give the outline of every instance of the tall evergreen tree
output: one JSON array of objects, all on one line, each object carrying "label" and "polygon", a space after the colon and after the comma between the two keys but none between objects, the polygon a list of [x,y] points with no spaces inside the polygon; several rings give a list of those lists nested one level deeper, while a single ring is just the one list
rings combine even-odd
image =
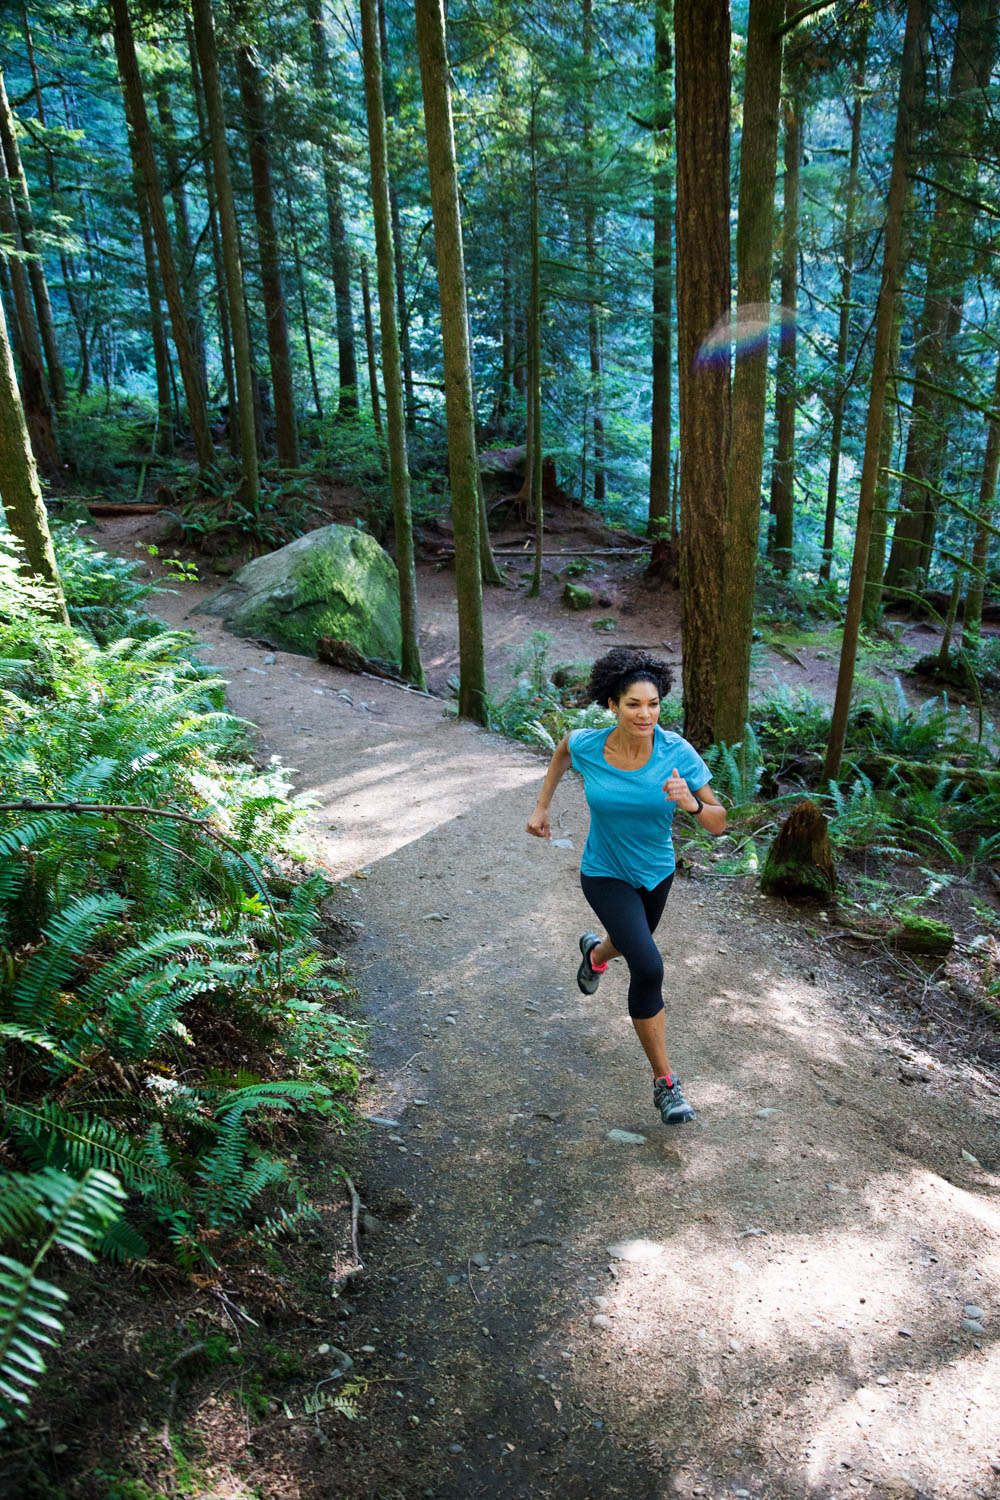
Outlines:
[{"label": "tall evergreen tree", "polygon": [[224,107],[218,63],[212,0],[192,0],[192,19],[212,151],[213,169],[226,282],[227,300],[232,334],[243,497],[248,506],[255,510],[259,503],[260,485],[251,351],[240,250],[239,231],[226,134]]},{"label": "tall evergreen tree", "polygon": [[[733,381],[732,432],[721,629],[727,650],[720,656],[715,727],[717,738],[731,745],[743,741],[748,708],[753,609],[760,515],[765,421],[769,313],[761,311],[770,305],[773,238],[773,214],[781,75],[783,0],[750,0],[744,95],[736,253],[737,268],[736,361]],[[741,331],[745,319],[755,323],[763,317],[764,336],[745,345]]]},{"label": "tall evergreen tree", "polygon": [[199,467],[203,472],[213,465],[214,455],[207,415],[206,401],[177,272],[136,53],[134,35],[127,0],[110,0],[116,56],[127,118],[133,133],[144,180],[156,247],[160,273],[187,403],[188,413]]},{"label": "tall evergreen tree", "polygon": [[865,588],[872,516],[877,482],[891,345],[901,267],[903,219],[911,145],[915,80],[919,64],[918,49],[925,0],[908,0],[900,73],[899,94],[890,182],[886,213],[881,281],[878,299],[867,424],[850,584],[832,722],[823,771],[824,779],[834,779],[839,775],[850,709],[862,606]]},{"label": "tall evergreen tree", "polygon": [[723,554],[730,433],[730,363],[728,353],[701,360],[698,352],[711,329],[729,312],[731,293],[729,210],[730,20],[728,0],[675,0],[677,185],[676,220],[681,539],[680,556],[683,659],[684,735],[702,747],[715,739],[716,694],[719,668]]},{"label": "tall evergreen tree", "polygon": [[[425,685],[419,645],[419,631],[402,374],[396,315],[395,276],[382,78],[382,58],[378,34],[377,0],[361,0],[363,59],[370,156],[373,218],[375,230],[390,482],[392,492],[396,565],[399,576],[402,629],[402,669],[409,680],[421,687]],[[373,391],[373,408],[378,415],[377,391]]]},{"label": "tall evergreen tree", "polygon": [[461,215],[449,81],[445,20],[442,0],[415,0],[417,33],[440,300],[451,497],[454,528],[459,632],[459,714],[484,724],[486,720],[486,692],[479,526],[480,490]]},{"label": "tall evergreen tree", "polygon": [[19,394],[5,318],[0,305],[0,493],[8,525],[12,533],[22,542],[30,570],[53,587],[56,614],[66,623],[67,613],[45,508]]}]

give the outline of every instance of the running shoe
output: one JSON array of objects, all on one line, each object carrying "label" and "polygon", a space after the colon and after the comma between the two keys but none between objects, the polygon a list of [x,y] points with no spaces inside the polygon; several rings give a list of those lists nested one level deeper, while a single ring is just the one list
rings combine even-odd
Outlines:
[{"label": "running shoe", "polygon": [[585,995],[591,995],[595,993],[600,982],[601,974],[592,967],[590,960],[590,953],[600,942],[600,938],[592,932],[586,932],[580,937],[579,944],[581,952],[583,956],[577,974],[577,982],[580,989]]},{"label": "running shoe", "polygon": [[695,1113],[684,1097],[679,1079],[675,1075],[669,1082],[665,1076],[654,1081],[653,1090],[654,1105],[660,1113],[663,1124],[676,1125],[692,1121],[696,1118]]}]

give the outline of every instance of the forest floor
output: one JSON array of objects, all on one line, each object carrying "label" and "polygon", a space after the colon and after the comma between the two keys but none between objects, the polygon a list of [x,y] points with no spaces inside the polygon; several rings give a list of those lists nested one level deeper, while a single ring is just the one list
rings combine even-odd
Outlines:
[{"label": "forest floor", "polygon": [[[147,1292],[147,1325],[137,1332],[81,1306],[80,1387],[96,1362],[116,1366],[115,1379],[59,1430],[50,1470],[70,1495],[259,1497],[263,1500],[473,1500],[665,1500],[676,1495],[784,1500],[956,1500],[1000,1495],[1000,1078],[942,1033],[916,1033],[893,1006],[885,966],[825,922],[698,865],[676,883],[658,936],[667,961],[669,1050],[699,1119],[678,1131],[661,1126],[625,1005],[625,969],[614,963],[593,998],[577,991],[578,937],[593,921],[577,884],[587,811],[575,777],[562,783],[552,811],[560,848],[524,834],[545,761],[539,753],[442,715],[442,702],[228,636],[213,618],[191,613],[208,588],[189,584],[152,601],[158,614],[196,633],[226,681],[231,709],[256,723],[261,751],[295,768],[295,787],[316,799],[311,830],[319,858],[339,885],[336,924],[371,1032],[361,1107],[371,1123],[359,1141],[333,1143],[364,1200],[357,1258],[351,1241],[349,1199],[322,1155],[310,1165],[324,1214],[317,1234],[282,1254],[295,1296],[261,1311],[241,1289]],[[554,571],[535,602],[516,581],[484,595],[491,681],[502,688],[509,656],[537,628],[552,634],[551,661],[588,659],[619,638],[654,645],[679,662],[677,594],[644,589],[630,566],[613,562],[583,580],[609,601],[579,616],[565,611]],[[425,564],[419,578],[425,666],[437,689],[456,668],[453,574]],[[767,668],[824,696],[835,664],[816,647]],[[184,1344],[221,1328],[229,1358],[184,1379]],[[156,522],[103,523],[97,542],[125,554],[153,537]],[[318,1404],[348,1388],[358,1417]],[[553,545],[588,545],[569,517]],[[595,634],[593,619],[617,618],[616,636]]]}]

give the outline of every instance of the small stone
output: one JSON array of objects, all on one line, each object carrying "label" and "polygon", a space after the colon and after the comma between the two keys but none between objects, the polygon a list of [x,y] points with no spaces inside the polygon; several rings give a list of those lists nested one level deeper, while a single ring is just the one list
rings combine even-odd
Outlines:
[{"label": "small stone", "polygon": [[360,1352],[371,1354],[376,1352],[376,1346],[369,1344],[363,1344],[361,1348]]},{"label": "small stone", "polygon": [[901,1327],[897,1330],[898,1336],[906,1338],[912,1338],[913,1336],[912,1330],[906,1327]]},{"label": "small stone", "polygon": [[766,1119],[776,1114],[784,1113],[779,1107],[764,1107],[756,1110],[755,1113],[756,1117]]},{"label": "small stone", "polygon": [[602,1313],[597,1313],[590,1318],[591,1326],[598,1329],[610,1329],[613,1325],[613,1321],[609,1315]]},{"label": "small stone", "polygon": [[482,1252],[477,1252],[470,1257],[472,1265],[484,1270],[489,1267],[490,1262],[488,1256]]},{"label": "small stone", "polygon": [[751,1493],[750,1491],[744,1488],[736,1488],[733,1492],[734,1496],[741,1497],[741,1500],[747,1500]]},{"label": "small stone", "polygon": [[263,662],[265,666],[276,664],[276,656],[274,652],[266,654],[263,658]]},{"label": "small stone", "polygon": [[457,1021],[456,1017],[452,1015],[445,1016],[445,1024],[453,1026],[457,1026]]},{"label": "small stone", "polygon": [[849,1189],[842,1185],[829,1182],[824,1184],[828,1191],[839,1194],[848,1194]]},{"label": "small stone", "polygon": [[963,1315],[967,1318],[982,1321],[985,1317],[984,1309],[975,1304],[966,1304],[963,1308]]},{"label": "small stone", "polygon": [[401,1121],[392,1118],[373,1115],[363,1117],[367,1123],[373,1124],[394,1129],[401,1129]]},{"label": "small stone", "polygon": [[643,1134],[615,1128],[606,1132],[606,1139],[616,1143],[640,1145],[645,1144],[647,1139]]},{"label": "small stone", "polygon": [[991,1461],[990,1467],[994,1473],[1000,1474],[1000,1459],[995,1459]]},{"label": "small stone", "polygon": [[656,1259],[664,1253],[664,1246],[657,1242],[638,1238],[613,1243],[606,1247],[608,1254],[618,1260],[635,1263]]},{"label": "small stone", "polygon": [[426,920],[443,921],[448,919],[446,914],[435,911],[433,911],[426,914],[425,913],[421,920]]},{"label": "small stone", "polygon": [[329,1353],[331,1347],[328,1343],[324,1343],[318,1346],[317,1352],[320,1356]]},{"label": "small stone", "polygon": [[610,1299],[602,1295],[593,1296],[593,1302],[598,1312],[605,1312],[610,1305]]},{"label": "small stone", "polygon": [[961,1327],[962,1331],[975,1335],[981,1335],[985,1333],[985,1327],[978,1319],[966,1318],[961,1321]]},{"label": "small stone", "polygon": [[977,1168],[981,1167],[981,1163],[975,1156],[964,1149],[962,1149],[961,1154],[962,1159],[968,1164]]},{"label": "small stone", "polygon": [[458,1454],[464,1451],[462,1444],[456,1442],[449,1445],[449,1452],[453,1454]]},{"label": "small stone", "polygon": [[889,1386],[891,1383],[890,1378],[884,1375],[876,1377],[876,1383],[880,1386]]}]

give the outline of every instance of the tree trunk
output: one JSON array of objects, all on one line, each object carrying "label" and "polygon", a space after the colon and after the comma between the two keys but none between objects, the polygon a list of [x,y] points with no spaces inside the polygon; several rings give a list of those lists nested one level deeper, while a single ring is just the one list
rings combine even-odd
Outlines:
[{"label": "tree trunk", "polygon": [[486,695],[479,526],[479,481],[475,415],[470,358],[463,245],[449,83],[443,0],[415,0],[417,33],[440,296],[450,480],[455,540],[460,662],[459,714],[480,723],[486,722]]},{"label": "tree trunk", "polygon": [[285,199],[291,236],[291,241],[305,345],[314,405],[317,418],[323,421],[323,411],[317,376],[311,332],[304,273],[299,246],[297,225],[286,165],[284,176]]},{"label": "tree trunk", "polygon": [[231,174],[211,0],[192,0],[191,12],[212,152],[214,184],[216,192],[234,358],[243,499],[251,510],[257,510],[260,493],[251,352],[239,244],[239,232]]},{"label": "tree trunk", "polygon": [[775,518],[771,555],[776,572],[783,577],[790,575],[793,566],[795,437],[797,397],[797,314],[799,245],[798,224],[799,194],[799,171],[802,143],[801,98],[794,87],[784,111],[784,174],[781,251],[781,316],[775,402],[777,433],[771,484],[771,510]]},{"label": "tree trunk", "polygon": [[756,346],[740,349],[740,321],[760,317],[771,301],[773,215],[781,73],[782,38],[780,32],[786,0],[750,0],[748,29],[736,249],[737,275],[737,355],[733,381],[730,477],[724,562],[721,630],[727,649],[720,654],[715,731],[718,740],[731,744],[742,742],[748,709],[752,631],[763,466],[768,344],[767,334]]},{"label": "tree trunk", "polygon": [[683,662],[684,734],[695,746],[704,747],[715,739],[715,710],[719,655],[723,554],[731,411],[729,356],[699,361],[698,350],[711,329],[729,310],[731,297],[729,145],[730,137],[730,17],[728,0],[675,0],[677,186],[676,225],[680,466],[680,561]]},{"label": "tree trunk", "polygon": [[847,393],[846,369],[850,335],[851,313],[851,291],[853,278],[863,100],[868,35],[866,27],[860,40],[851,117],[851,146],[844,215],[844,229],[838,338],[835,362],[836,382],[832,413],[832,425],[824,531],[819,581],[828,581],[831,575],[843,430]]},{"label": "tree trunk", "polygon": [[[866,574],[865,589],[862,604],[862,622],[869,627],[874,627],[878,622],[882,605],[890,496],[890,470],[896,423],[898,374],[902,323],[902,308],[897,298],[892,332],[886,386],[886,400],[883,418]],[[906,225],[904,216],[903,243],[906,244]],[[905,258],[905,251],[901,249],[901,263]]]},{"label": "tree trunk", "polygon": [[[960,322],[962,287],[972,264],[971,227],[975,211],[969,203],[942,189],[935,192],[922,315],[917,338],[913,398],[902,484],[885,582],[892,587],[917,588],[926,580],[935,523],[936,499],[947,442],[943,397],[929,387],[949,385],[948,351]],[[964,0],[959,13],[946,107],[938,130],[943,172],[950,176],[949,188],[973,186],[975,179],[969,146],[975,117],[977,91],[987,88],[996,51],[997,7],[979,0]]]},{"label": "tree trunk", "polygon": [[[366,348],[368,364],[370,395],[373,421],[376,432],[381,436],[382,432],[382,423],[377,376],[377,363],[369,282],[367,260],[367,256],[361,255],[361,278]],[[390,210],[390,228],[391,226],[391,208]]]},{"label": "tree trunk", "polygon": [[202,84],[197,57],[197,49],[190,19],[185,15],[185,35],[190,64],[191,83],[198,123],[199,140],[202,144],[202,158],[215,284],[215,301],[219,326],[219,346],[226,390],[228,417],[228,445],[233,458],[238,457],[239,449],[238,431],[236,422],[237,398],[224,262],[218,224],[217,199],[212,161],[212,151],[207,124]]},{"label": "tree trunk", "polygon": [[253,201],[260,261],[261,283],[274,405],[278,464],[285,468],[298,468],[299,451],[287,309],[281,269],[267,113],[259,69],[249,49],[238,45],[235,54],[248,139]]},{"label": "tree trunk", "polygon": [[648,535],[653,538],[666,534],[669,528],[670,490],[671,394],[672,210],[672,185],[670,168],[672,105],[672,0],[655,0],[655,66],[656,100],[654,119],[656,164],[653,191],[652,366],[652,400]]},{"label": "tree trunk", "polygon": [[535,550],[533,574],[526,592],[527,597],[537,597],[540,592],[544,535],[544,500],[542,482],[543,438],[541,420],[541,315],[539,203],[536,142],[537,89],[533,84],[530,120],[529,148],[530,152],[530,225],[529,229],[531,278],[529,315],[531,379],[529,385],[529,398],[532,408],[533,441],[530,470],[525,473],[531,499],[529,509],[535,525]]},{"label": "tree trunk", "polygon": [[58,618],[68,624],[64,597],[24,414],[19,396],[5,319],[0,306],[0,492],[9,530],[22,542],[31,572],[51,585],[54,591],[53,610]]},{"label": "tree trunk", "polygon": [[58,413],[66,407],[66,382],[55,329],[51,303],[40,248],[35,230],[28,189],[16,136],[13,117],[6,92],[2,70],[0,70],[0,135],[21,239],[27,258],[27,267],[53,402]]},{"label": "tree trunk", "polygon": [[[978,514],[972,549],[970,574],[963,614],[963,650],[973,654],[978,648],[981,630],[988,554],[992,526],[995,522],[997,483],[1000,470],[1000,423],[991,417],[987,422],[987,438],[978,501]],[[1000,362],[997,363],[992,404],[995,409],[1000,409]]]},{"label": "tree trunk", "polygon": [[160,77],[157,84],[155,97],[168,176],[168,189],[173,207],[175,233],[179,262],[178,273],[184,293],[191,339],[197,357],[203,390],[208,391],[207,365],[204,321],[199,296],[195,250],[193,246],[181,158],[178,146],[176,125],[166,85]]},{"label": "tree trunk", "polygon": [[133,131],[129,128],[128,133],[133,173],[133,188],[143,253],[148,305],[150,314],[150,330],[157,390],[157,428],[155,451],[160,455],[172,452],[174,444],[173,402],[169,353],[161,308],[159,278],[145,186]]},{"label": "tree trunk", "polygon": [[209,429],[205,399],[176,269],[136,55],[134,37],[126,0],[110,0],[113,19],[115,48],[127,119],[134,133],[146,190],[162,282],[183,382],[199,469],[203,472],[213,466],[214,453]]},{"label": "tree trunk", "polygon": [[[14,314],[12,332],[18,357],[24,416],[37,462],[46,468],[57,469],[60,459],[53,415],[45,374],[44,361],[24,261],[17,252],[6,259]],[[0,152],[0,230],[15,251],[19,250],[18,232],[5,162]]]},{"label": "tree trunk", "polygon": [[[85,394],[89,381],[89,343],[84,302],[79,295],[75,259],[61,244],[59,250],[60,265],[68,304],[80,347],[81,362],[78,383],[79,395]],[[21,10],[24,39],[31,75],[38,119],[43,128],[47,127],[47,118],[42,88],[36,63],[34,47],[26,0],[22,0]],[[53,151],[46,145],[44,149],[47,176],[53,205],[59,207],[60,192],[55,170]]]},{"label": "tree trunk", "polygon": [[[351,303],[350,254],[345,227],[341,189],[336,160],[331,147],[325,144],[321,153],[336,309],[339,364],[339,389],[338,411],[340,418],[353,418],[359,409],[353,316]],[[330,98],[333,93],[323,17],[322,0],[306,0],[305,9],[310,25],[312,71],[315,90],[321,98]]]},{"label": "tree trunk", "polygon": [[899,96],[884,237],[883,263],[877,310],[865,447],[860,486],[855,542],[834,708],[823,774],[827,781],[839,775],[850,709],[878,470],[890,352],[901,266],[901,254],[914,90],[918,59],[918,41],[923,22],[923,0],[908,0],[899,87]]},{"label": "tree trunk", "polygon": [[597,505],[606,498],[605,447],[602,390],[602,355],[600,333],[600,305],[602,301],[602,277],[599,270],[597,254],[594,145],[593,62],[593,0],[582,0],[583,10],[582,42],[584,77],[583,145],[586,182],[583,208],[588,306],[588,339],[594,448],[593,459],[593,499]]},{"label": "tree trunk", "polygon": [[[390,160],[389,171],[390,209],[395,262],[395,273],[399,340],[402,365],[407,426],[411,431],[415,423],[416,414],[409,326],[409,308],[407,304],[403,236],[398,193]],[[389,65],[388,41],[384,3],[380,0],[378,16],[384,104],[387,121],[387,143],[390,128],[388,122],[394,121],[398,114],[398,100]]]},{"label": "tree trunk", "polygon": [[[375,229],[382,358],[390,479],[392,493],[396,562],[399,576],[402,632],[402,667],[404,675],[421,689],[425,683],[419,648],[419,627],[401,363],[396,319],[395,274],[392,237],[381,57],[378,33],[377,0],[361,0],[364,78],[370,156],[373,216]],[[377,416],[378,399],[373,370],[373,405]]]}]

